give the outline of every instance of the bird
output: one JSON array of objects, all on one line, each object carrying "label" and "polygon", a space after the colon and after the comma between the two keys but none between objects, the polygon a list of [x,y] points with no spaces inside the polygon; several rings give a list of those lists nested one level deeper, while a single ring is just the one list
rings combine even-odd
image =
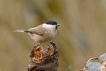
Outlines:
[{"label": "bird", "polygon": [[23,32],[28,34],[28,36],[29,34],[31,38],[35,41],[36,45],[40,45],[41,43],[45,43],[49,41],[50,41],[55,38],[57,32],[58,26],[60,26],[60,24],[59,24],[55,21],[54,20],[51,20],[47,21],[44,23],[35,27],[31,28],[27,29],[29,30],[25,30],[19,29],[20,30],[15,30],[15,32]]}]

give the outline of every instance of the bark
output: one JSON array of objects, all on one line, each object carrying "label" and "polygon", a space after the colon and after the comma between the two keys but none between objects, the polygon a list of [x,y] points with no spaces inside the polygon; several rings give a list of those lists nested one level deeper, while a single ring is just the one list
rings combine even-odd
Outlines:
[{"label": "bark", "polygon": [[55,43],[51,42],[50,42],[52,46],[53,50],[52,50],[48,47],[46,51],[43,50],[40,45],[36,46],[35,45],[32,51],[31,51],[29,64],[28,65],[28,71],[57,71],[58,67],[58,58],[59,56],[57,47]]}]

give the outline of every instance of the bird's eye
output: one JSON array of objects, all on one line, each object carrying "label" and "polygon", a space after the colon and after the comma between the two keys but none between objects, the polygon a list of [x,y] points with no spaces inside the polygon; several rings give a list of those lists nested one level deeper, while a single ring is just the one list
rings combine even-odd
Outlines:
[{"label": "bird's eye", "polygon": [[58,22],[53,22],[52,25],[56,25],[57,23]]},{"label": "bird's eye", "polygon": [[54,25],[54,23],[51,24]]}]

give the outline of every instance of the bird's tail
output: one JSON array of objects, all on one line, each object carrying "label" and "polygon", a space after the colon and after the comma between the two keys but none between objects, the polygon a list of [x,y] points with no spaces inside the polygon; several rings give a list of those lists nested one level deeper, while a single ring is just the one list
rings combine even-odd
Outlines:
[{"label": "bird's tail", "polygon": [[20,30],[22,29],[13,31],[14,32],[25,32],[25,30]]}]

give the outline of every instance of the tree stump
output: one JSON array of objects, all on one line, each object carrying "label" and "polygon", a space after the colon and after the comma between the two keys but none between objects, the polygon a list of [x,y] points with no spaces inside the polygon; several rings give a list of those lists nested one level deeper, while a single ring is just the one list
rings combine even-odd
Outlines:
[{"label": "tree stump", "polygon": [[52,46],[53,50],[52,50],[48,47],[46,51],[44,51],[40,45],[36,46],[35,45],[32,51],[31,51],[29,64],[28,65],[28,71],[57,71],[58,67],[58,58],[59,56],[57,47],[55,43],[51,42],[50,42]]}]

